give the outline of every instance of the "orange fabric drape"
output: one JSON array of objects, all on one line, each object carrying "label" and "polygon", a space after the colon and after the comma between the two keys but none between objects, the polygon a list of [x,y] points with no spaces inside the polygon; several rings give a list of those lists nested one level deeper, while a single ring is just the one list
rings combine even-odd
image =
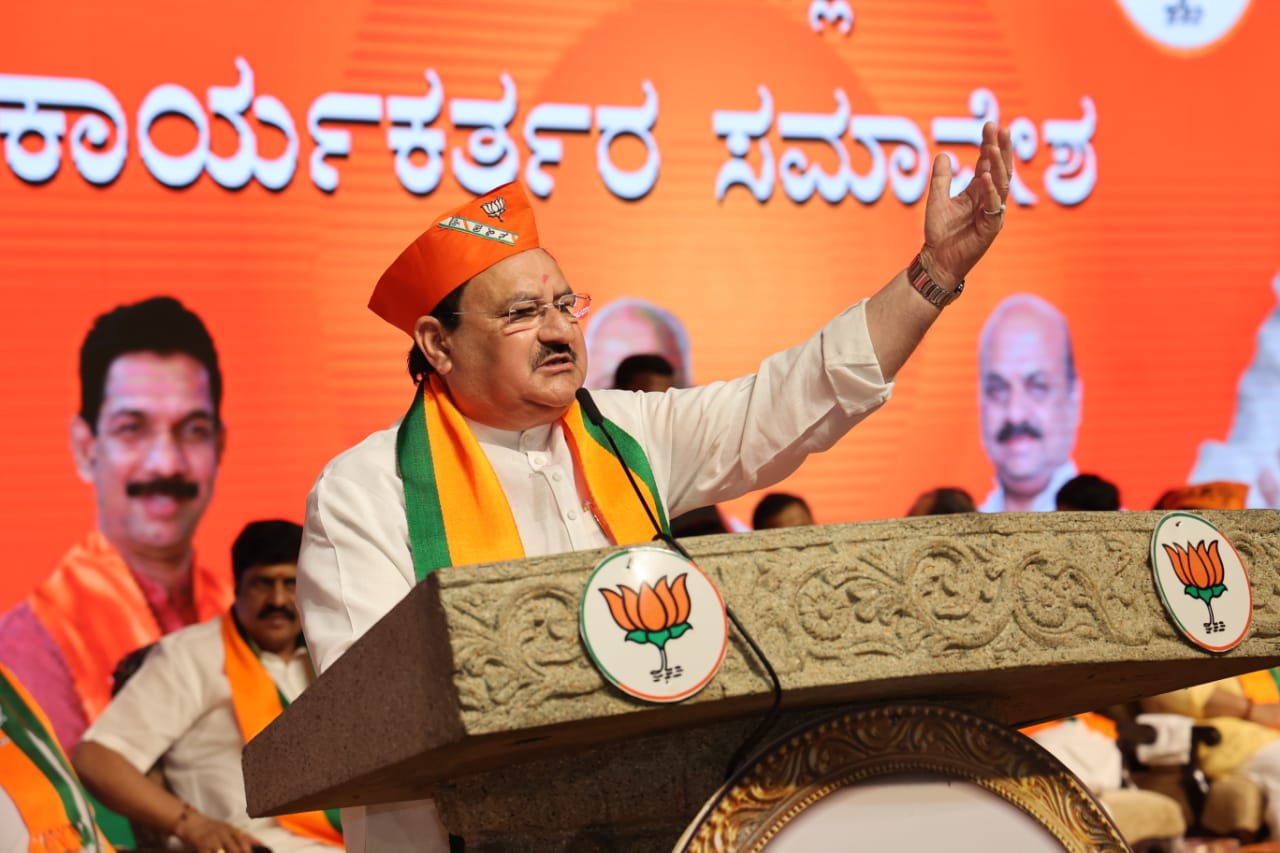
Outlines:
[{"label": "orange fabric drape", "polygon": [[1271,670],[1261,670],[1236,677],[1245,696],[1255,704],[1275,704],[1280,703],[1280,688]]},{"label": "orange fabric drape", "polygon": [[[28,604],[58,647],[72,677],[88,721],[92,723],[110,700],[112,672],[119,660],[128,653],[161,638],[160,629],[141,590],[126,563],[100,532],[93,530],[66,554],[53,573],[32,592]],[[198,620],[208,620],[229,607],[234,595],[231,573],[226,570],[214,571],[197,563],[193,569],[193,592]]]},{"label": "orange fabric drape", "polygon": [[1101,734],[1114,742],[1117,738],[1117,731],[1115,722],[1109,718],[1094,712],[1085,712],[1074,717],[1060,720],[1054,720],[1026,727],[1019,730],[1022,734],[1030,736],[1038,732],[1058,726],[1070,719],[1074,719],[1082,723],[1092,730]]},{"label": "orange fabric drape", "polygon": [[[16,808],[29,835],[29,853],[71,853],[84,849],[81,836],[53,782],[12,738],[4,738],[0,745],[0,782]],[[0,674],[44,731],[29,733],[31,737],[42,742],[59,757],[71,777],[70,765],[54,736],[52,726],[36,702],[10,670],[0,664]],[[94,830],[100,850],[110,853],[113,849],[95,825]],[[91,807],[86,803],[87,819],[92,819]],[[18,719],[12,719],[7,724],[19,725]]]},{"label": "orange fabric drape", "polygon": [[[225,657],[225,673],[230,685],[234,711],[244,742],[250,741],[284,710],[284,705],[279,689],[254,652],[240,635],[230,615],[223,615],[221,627]],[[289,832],[341,847],[343,843],[342,835],[331,825],[323,812],[315,811],[275,816],[277,821]]]}]

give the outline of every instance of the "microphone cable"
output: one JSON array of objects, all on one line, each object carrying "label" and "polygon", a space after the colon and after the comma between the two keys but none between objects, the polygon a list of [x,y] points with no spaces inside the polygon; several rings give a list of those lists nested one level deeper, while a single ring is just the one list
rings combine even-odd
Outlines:
[{"label": "microphone cable", "polygon": [[[738,767],[774,725],[780,713],[782,690],[780,679],[765,654],[726,602],[725,607],[727,617],[750,649],[767,674],[771,685],[772,695],[771,705],[757,726],[749,733],[730,758],[725,775],[726,781],[733,776]],[[587,418],[605,437],[656,532],[654,539],[663,542],[691,563],[697,563],[680,542],[663,530],[654,513],[635,480],[633,473],[623,459],[621,451],[606,426],[606,422],[586,388],[579,388],[575,396]]]}]

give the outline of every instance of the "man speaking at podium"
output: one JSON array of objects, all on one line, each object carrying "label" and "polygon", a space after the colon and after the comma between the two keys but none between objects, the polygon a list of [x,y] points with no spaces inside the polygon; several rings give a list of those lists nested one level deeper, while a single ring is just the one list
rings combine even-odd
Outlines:
[{"label": "man speaking at podium", "polygon": [[[988,123],[970,186],[952,199],[950,160],[940,154],[933,163],[921,251],[874,295],[843,311],[806,342],[766,358],[753,376],[657,394],[603,390],[592,393],[596,406],[577,401],[587,369],[581,320],[591,297],[574,289],[540,241],[531,207],[518,184],[505,185],[435,219],[383,274],[370,299],[370,309],[414,339],[408,367],[419,388],[402,422],[372,435],[327,464],[309,495],[297,591],[307,643],[323,671],[429,573],[439,568],[649,541],[655,531],[600,430],[607,429],[661,520],[771,485],[794,471],[809,454],[827,449],[889,397],[894,376],[1002,228],[1011,170],[1010,136]],[[448,843],[429,800],[346,811],[343,818],[349,850],[448,850]]]}]

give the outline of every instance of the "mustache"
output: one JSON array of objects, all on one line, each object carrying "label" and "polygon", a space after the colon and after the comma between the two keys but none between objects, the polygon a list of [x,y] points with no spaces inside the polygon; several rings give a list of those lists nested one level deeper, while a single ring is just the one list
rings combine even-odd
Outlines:
[{"label": "mustache", "polygon": [[193,499],[199,494],[199,488],[197,484],[186,480],[179,475],[170,477],[159,478],[144,482],[131,482],[126,485],[126,495],[131,498],[165,495],[178,499]]},{"label": "mustache", "polygon": [[292,621],[297,620],[297,613],[291,609],[268,604],[264,606],[257,616],[258,619],[265,619],[277,614],[282,615]]},{"label": "mustache", "polygon": [[577,363],[578,355],[571,345],[560,342],[542,343],[532,359],[532,368],[536,370],[550,359],[561,356],[567,356],[572,363]]},{"label": "mustache", "polygon": [[1043,439],[1043,433],[1027,421],[1016,423],[1006,422],[1001,428],[996,437],[997,443],[1005,443],[1017,437],[1026,437],[1034,439]]}]

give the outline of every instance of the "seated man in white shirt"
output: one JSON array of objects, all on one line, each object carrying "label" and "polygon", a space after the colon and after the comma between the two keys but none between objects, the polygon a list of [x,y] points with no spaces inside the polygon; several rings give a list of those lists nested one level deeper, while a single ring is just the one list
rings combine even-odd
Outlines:
[{"label": "seated man in white shirt", "polygon": [[[331,853],[343,845],[337,815],[317,812],[253,820],[248,817],[241,764],[242,747],[310,683],[314,675],[295,606],[295,583],[302,530],[295,522],[259,521],[248,524],[233,544],[232,557],[236,596],[231,612],[164,637],[84,736],[74,754],[74,764],[87,786],[105,804],[134,821],[170,833],[201,853],[250,853],[268,848],[276,853]],[[171,791],[144,775],[159,761]]]}]

